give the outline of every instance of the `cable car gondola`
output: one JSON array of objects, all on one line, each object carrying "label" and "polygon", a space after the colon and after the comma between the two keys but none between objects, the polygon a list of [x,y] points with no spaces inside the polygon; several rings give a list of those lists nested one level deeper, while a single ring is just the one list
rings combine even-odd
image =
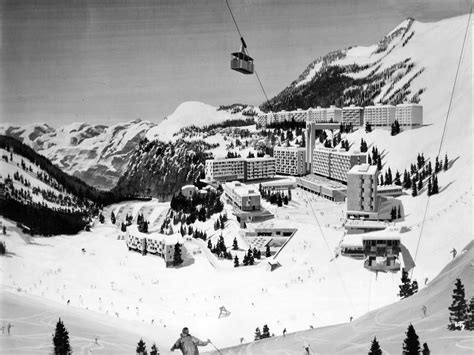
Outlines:
[{"label": "cable car gondola", "polygon": [[246,44],[243,38],[241,37],[242,46],[240,52],[235,52],[231,54],[231,61],[230,63],[231,69],[239,72],[243,74],[254,74],[254,67],[253,58],[249,56],[246,52]]}]

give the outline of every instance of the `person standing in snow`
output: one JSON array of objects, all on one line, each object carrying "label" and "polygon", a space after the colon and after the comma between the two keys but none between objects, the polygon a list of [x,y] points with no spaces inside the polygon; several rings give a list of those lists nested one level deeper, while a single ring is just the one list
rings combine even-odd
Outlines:
[{"label": "person standing in snow", "polygon": [[426,317],[427,308],[426,305],[423,305],[422,308],[423,316]]},{"label": "person standing in snow", "polygon": [[453,257],[453,259],[456,257],[457,253],[456,249],[454,247],[450,253],[452,253]]},{"label": "person standing in snow", "polygon": [[310,353],[310,345],[308,343],[304,343],[303,347],[307,355],[311,354]]},{"label": "person standing in snow", "polygon": [[208,339],[207,341],[202,341],[195,337],[189,334],[189,329],[186,327],[184,327],[180,336],[180,337],[171,348],[170,350],[173,351],[177,349],[181,350],[183,355],[198,355],[199,353],[198,346],[205,346],[212,342]]}]

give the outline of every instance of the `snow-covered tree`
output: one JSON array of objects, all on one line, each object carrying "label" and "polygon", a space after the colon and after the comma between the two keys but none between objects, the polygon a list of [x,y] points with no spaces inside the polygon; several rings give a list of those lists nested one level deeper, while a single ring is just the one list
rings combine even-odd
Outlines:
[{"label": "snow-covered tree", "polygon": [[234,267],[238,267],[240,266],[239,259],[237,255],[235,255],[234,260]]},{"label": "snow-covered tree", "polygon": [[159,351],[155,343],[151,346],[150,355],[159,355]]},{"label": "snow-covered tree", "polygon": [[262,333],[261,338],[263,339],[265,338],[269,338],[270,337],[270,333],[269,328],[267,324],[265,324],[262,329]]},{"label": "snow-covered tree", "polygon": [[116,223],[116,218],[114,213],[112,210],[111,215],[111,223],[114,224]]},{"label": "snow-covered tree", "polygon": [[413,295],[413,290],[410,278],[408,276],[408,272],[404,269],[402,269],[401,285],[399,285],[399,296],[403,299]]},{"label": "snow-covered tree", "polygon": [[258,326],[255,331],[255,335],[254,339],[256,340],[260,340],[262,335],[261,336],[261,332]]},{"label": "snow-covered tree", "polygon": [[146,355],[148,354],[146,348],[146,344],[143,340],[142,338],[141,338],[137,345],[136,352],[137,355]]},{"label": "snow-covered tree", "polygon": [[235,237],[233,241],[233,245],[232,249],[234,250],[238,250],[239,248],[238,243],[236,238]]},{"label": "snow-covered tree", "polygon": [[467,314],[464,324],[464,329],[466,330],[470,330],[470,331],[474,330],[474,297],[471,297],[469,303],[468,307]]}]

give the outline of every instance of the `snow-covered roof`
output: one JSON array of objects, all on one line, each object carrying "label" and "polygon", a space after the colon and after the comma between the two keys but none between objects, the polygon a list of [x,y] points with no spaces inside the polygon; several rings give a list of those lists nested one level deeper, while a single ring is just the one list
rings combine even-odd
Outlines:
[{"label": "snow-covered roof", "polygon": [[149,233],[143,233],[139,231],[137,225],[131,225],[127,227],[127,230],[131,235],[139,238],[143,238],[155,240],[159,242],[163,242],[166,245],[174,245],[178,242],[182,244],[183,243],[183,239],[180,233],[176,233],[171,235],[167,235],[155,232]]},{"label": "snow-covered roof", "polygon": [[356,165],[352,167],[348,173],[348,174],[359,175],[375,175],[377,172],[377,167],[373,165],[365,164],[359,164],[361,165]]}]

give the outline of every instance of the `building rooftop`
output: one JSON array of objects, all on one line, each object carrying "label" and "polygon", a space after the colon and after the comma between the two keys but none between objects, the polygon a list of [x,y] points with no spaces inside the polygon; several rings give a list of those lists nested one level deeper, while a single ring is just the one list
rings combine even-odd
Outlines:
[{"label": "building rooftop", "polygon": [[147,233],[143,233],[138,230],[138,225],[134,224],[127,226],[127,231],[128,231],[133,234],[132,235],[137,237],[140,238],[144,238],[156,240],[160,242],[164,242],[165,245],[174,245],[178,242],[182,244],[183,243],[183,239],[180,233],[176,233],[171,235],[167,235],[155,232]]},{"label": "building rooftop", "polygon": [[315,147],[314,150],[314,152],[319,151],[325,152],[342,155],[368,155],[365,153],[361,153],[359,150],[347,151],[344,149],[340,149],[321,147]]},{"label": "building rooftop", "polygon": [[305,148],[292,146],[287,147],[283,146],[278,146],[274,147],[274,150],[284,150],[301,151],[305,151]]},{"label": "building rooftop", "polygon": [[258,190],[256,190],[256,188],[252,186],[248,186],[242,183],[237,181],[232,181],[234,182],[228,182],[223,185],[233,190],[234,192],[240,196],[260,196],[260,194]]},{"label": "building rooftop", "polygon": [[296,182],[295,178],[285,178],[287,179],[283,179],[274,181],[263,182],[262,185],[262,186],[267,187],[275,187],[284,186],[295,185],[296,183]]},{"label": "building rooftop", "polygon": [[275,160],[275,158],[271,157],[268,154],[267,156],[261,157],[250,158],[246,158],[243,160],[250,162],[268,161]]},{"label": "building rooftop", "polygon": [[348,219],[345,223],[345,227],[348,228],[382,228],[384,229],[392,225],[388,222],[371,220]]},{"label": "building rooftop", "polygon": [[347,186],[343,184],[333,180],[328,179],[324,177],[313,174],[310,174],[305,176],[300,178],[300,177],[296,178],[296,182],[306,181],[308,182],[317,184],[323,187],[325,187],[329,188],[333,190],[346,190]]},{"label": "building rooftop", "polygon": [[397,189],[402,190],[403,188],[403,187],[398,185],[392,184],[390,185],[381,185],[377,186],[377,190],[380,191],[390,190]]},{"label": "building rooftop", "polygon": [[372,175],[376,174],[377,170],[377,166],[373,165],[365,164],[359,164],[361,165],[356,165],[351,168],[348,173],[348,174],[359,175]]}]

